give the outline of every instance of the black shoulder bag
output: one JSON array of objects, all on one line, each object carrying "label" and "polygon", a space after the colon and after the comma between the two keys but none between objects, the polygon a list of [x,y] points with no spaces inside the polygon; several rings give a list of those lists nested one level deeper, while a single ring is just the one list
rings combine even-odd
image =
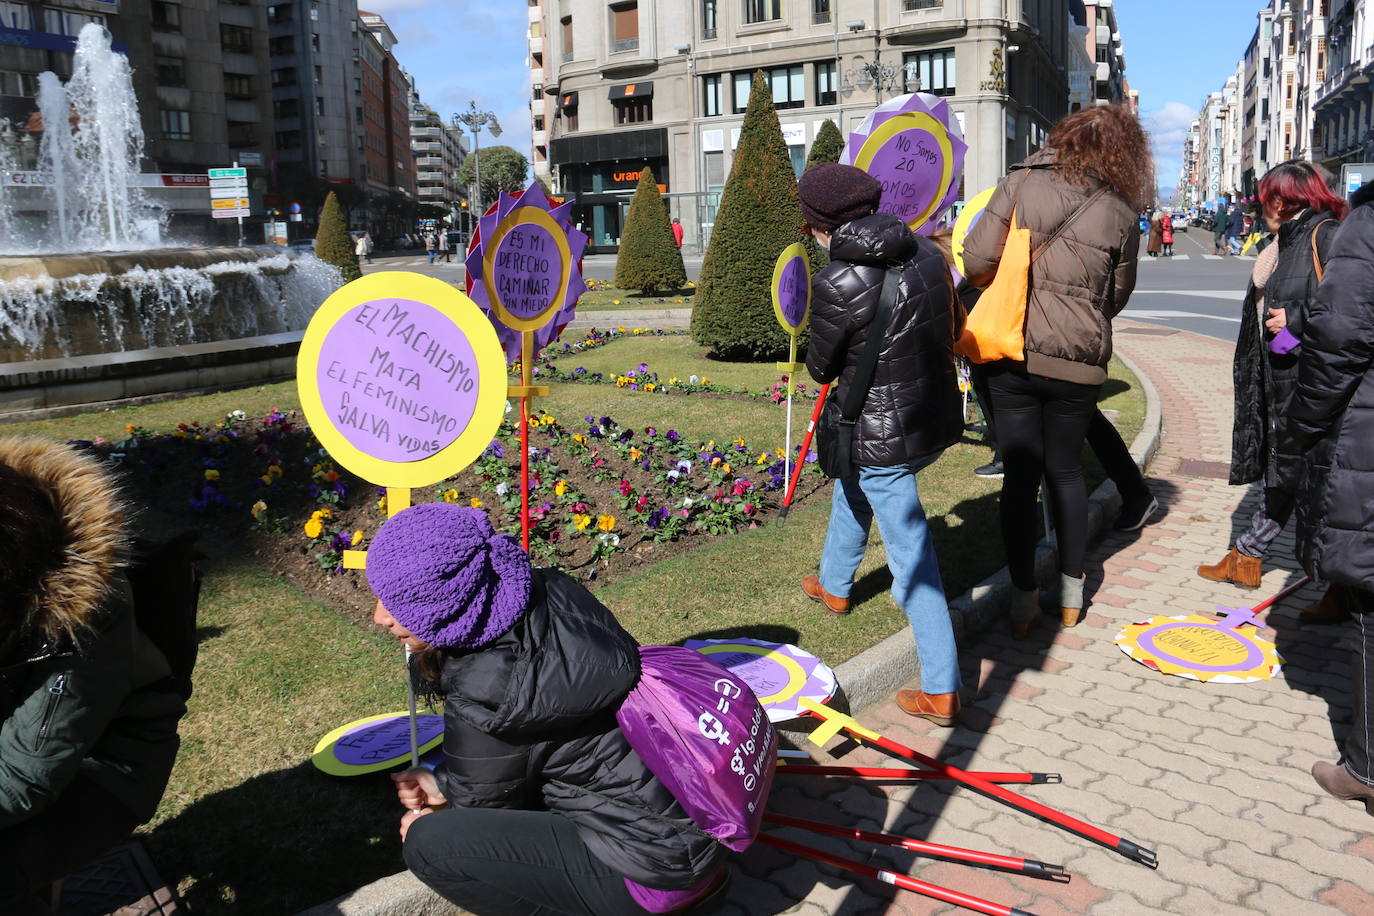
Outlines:
[{"label": "black shoulder bag", "polygon": [[900,268],[889,268],[886,273],[876,313],[869,327],[869,333],[864,352],[857,365],[853,381],[847,391],[840,411],[823,411],[816,433],[818,460],[822,472],[830,478],[849,478],[857,475],[858,468],[853,459],[853,441],[854,429],[872,384],[881,347],[886,336],[891,313],[896,299]]}]

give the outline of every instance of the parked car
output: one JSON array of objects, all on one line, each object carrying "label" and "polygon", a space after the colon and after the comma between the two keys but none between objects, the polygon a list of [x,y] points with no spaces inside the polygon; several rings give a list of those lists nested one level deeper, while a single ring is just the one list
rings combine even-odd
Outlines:
[{"label": "parked car", "polygon": [[1187,214],[1183,212],[1172,213],[1173,228],[1177,232],[1186,232],[1189,227],[1189,220]]}]

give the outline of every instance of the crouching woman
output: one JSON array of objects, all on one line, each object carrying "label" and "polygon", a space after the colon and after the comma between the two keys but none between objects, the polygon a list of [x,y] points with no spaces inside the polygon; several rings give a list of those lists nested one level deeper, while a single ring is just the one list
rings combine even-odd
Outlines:
[{"label": "crouching woman", "polygon": [[393,776],[405,814],[401,823],[405,861],[418,878],[448,900],[476,914],[634,914],[685,911],[720,887],[725,877],[721,846],[695,826],[669,791],[641,762],[618,727],[615,712],[641,676],[637,644],[603,605],[570,578],[552,569],[535,569],[513,538],[494,532],[484,512],[440,503],[409,508],[385,523],[368,551],[367,576],[380,600],[373,620],[416,652],[418,672],[436,683],[444,705],[443,761],[432,771],[418,767]]}]

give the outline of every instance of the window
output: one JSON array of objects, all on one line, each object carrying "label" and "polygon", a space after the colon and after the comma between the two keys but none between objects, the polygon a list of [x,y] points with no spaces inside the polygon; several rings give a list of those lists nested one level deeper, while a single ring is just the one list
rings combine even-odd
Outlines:
[{"label": "window", "polygon": [[17,29],[30,30],[32,25],[31,16],[28,8],[25,4],[11,0],[0,0],[0,26]]},{"label": "window", "polygon": [[318,33],[312,33],[311,42],[312,50],[318,54],[321,50],[320,41],[320,37]]},{"label": "window", "polygon": [[253,53],[253,29],[225,24],[221,24],[220,27],[222,48],[227,51],[241,53]]},{"label": "window", "polygon": [[904,90],[908,92],[920,91],[939,96],[955,95],[955,53],[953,49],[944,49],[931,52],[911,52],[903,55]]},{"label": "window", "polygon": [[289,99],[274,100],[273,105],[273,113],[275,118],[282,119],[299,116],[299,99],[291,98]]},{"label": "window", "polygon": [[781,0],[744,0],[745,18],[745,23],[757,23],[777,20],[781,18]]},{"label": "window", "polygon": [[576,132],[579,128],[578,109],[575,107],[570,109],[564,109],[565,132]]},{"label": "window", "polygon": [[252,147],[257,145],[256,127],[254,123],[229,121],[227,125],[228,142],[231,147]]},{"label": "window", "polygon": [[722,99],[722,84],[720,74],[706,76],[702,78],[703,94],[703,116],[708,117],[717,116],[723,114]]},{"label": "window", "polygon": [[191,140],[190,116],[188,111],[168,110],[161,110],[161,126],[163,138],[169,140]]},{"label": "window", "polygon": [[152,24],[154,30],[167,31],[180,31],[181,25],[181,10],[179,4],[160,0],[154,0],[151,4]]},{"label": "window", "polygon": [[75,37],[86,24],[93,23],[100,25],[105,24],[102,16],[52,8],[44,8],[44,20],[45,32]]},{"label": "window", "polygon": [[272,86],[282,86],[295,85],[297,78],[297,72],[295,68],[282,68],[271,71]]},{"label": "window", "polygon": [[815,64],[816,102],[817,106],[832,105],[837,103],[836,82],[836,65],[834,61],[828,61]]},{"label": "window", "polygon": [[717,0],[702,0],[702,35],[704,39],[713,39],[717,37]]},{"label": "window", "polygon": [[813,22],[817,24],[827,23],[831,21],[831,0],[812,0],[812,8]]},{"label": "window", "polygon": [[292,149],[301,147],[301,132],[298,130],[278,131],[275,136],[275,144],[278,149]]},{"label": "window", "polygon": [[764,71],[765,81],[769,86],[774,104],[777,109],[799,108],[805,105],[804,69],[800,64],[796,66],[772,68]]},{"label": "window", "polygon": [[251,75],[227,73],[223,76],[226,96],[239,99],[252,98],[254,94]]},{"label": "window", "polygon": [[1286,75],[1285,104],[1285,108],[1290,109],[1294,108],[1294,80],[1295,78],[1293,72]]},{"label": "window", "polygon": [[9,71],[0,71],[0,96],[15,96],[29,98],[36,98],[38,87],[37,74]]},{"label": "window", "polygon": [[639,44],[639,36],[637,2],[630,2],[610,6],[612,37],[612,52],[618,52],[638,49]]},{"label": "window", "polygon": [[751,90],[752,72],[737,72],[732,75],[733,89],[733,111],[738,114],[746,110]]},{"label": "window", "polygon": [[178,59],[166,58],[155,58],[155,66],[156,78],[159,86],[176,87],[182,87],[186,86],[184,67],[184,62]]},{"label": "window", "polygon": [[572,16],[567,16],[560,19],[561,27],[561,36],[562,58],[563,62],[572,61],[574,54],[573,34],[572,25]]},{"label": "window", "polygon": [[542,83],[536,83],[532,85],[532,101],[538,101],[542,99],[544,88]]},{"label": "window", "polygon": [[284,4],[270,6],[268,9],[268,20],[269,24],[285,24],[293,22],[292,7],[288,4]]},{"label": "window", "polygon": [[652,121],[652,96],[643,98],[637,98],[614,100],[612,104],[615,110],[615,123],[618,125],[638,123]]},{"label": "window", "polygon": [[314,81],[317,86],[323,82],[322,65],[314,65]]},{"label": "window", "polygon": [[545,120],[544,116],[540,115],[534,117],[533,122],[535,131],[545,131]]},{"label": "window", "polygon": [[289,55],[294,54],[294,36],[283,36],[273,37],[269,43],[269,52],[273,55]]},{"label": "window", "polygon": [[943,0],[903,0],[903,11],[911,11],[942,8],[943,4]]},{"label": "window", "polygon": [[325,106],[323,97],[317,96],[315,100],[315,109],[317,115],[322,116],[325,114]]}]

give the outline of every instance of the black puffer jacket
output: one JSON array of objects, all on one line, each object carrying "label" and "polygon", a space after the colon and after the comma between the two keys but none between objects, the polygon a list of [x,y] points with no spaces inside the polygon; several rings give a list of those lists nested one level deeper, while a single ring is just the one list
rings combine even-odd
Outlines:
[{"label": "black puffer jacket", "polygon": [[884,336],[872,385],[854,431],[854,461],[861,466],[894,466],[909,463],[951,445],[962,433],[963,419],[952,350],[962,316],[956,312],[950,273],[936,245],[915,235],[897,217],[878,213],[843,225],[832,236],[829,264],[812,279],[811,337],[806,362],[810,374],[821,384],[840,379],[823,410],[838,415],[870,334],[888,265],[900,268],[898,295],[887,327],[876,330]]},{"label": "black puffer jacket", "polygon": [[627,878],[655,889],[680,889],[703,880],[719,860],[723,847],[694,826],[679,804],[630,747],[616,723],[615,711],[640,678],[638,645],[605,607],[572,579],[554,570],[536,569],[528,612],[511,630],[480,650],[448,656],[442,669],[441,688],[445,698],[444,764],[435,771],[440,790],[451,803],[465,806],[554,811],[574,823],[582,840],[597,858]]},{"label": "black puffer jacket", "polygon": [[[1268,345],[1273,336],[1265,330],[1256,305],[1257,290],[1251,283],[1244,302],[1233,367],[1235,399],[1230,484],[1241,485],[1263,479],[1265,486],[1294,492],[1298,485],[1302,464],[1301,451],[1286,430],[1286,415],[1296,382],[1301,349],[1280,356],[1271,352]],[[1278,263],[1264,290],[1264,309],[1285,308],[1288,329],[1302,341],[1308,313],[1317,293],[1318,283],[1313,258],[1314,231],[1318,256],[1325,266],[1339,224],[1329,211],[1307,212],[1280,227]]]},{"label": "black puffer jacket", "polygon": [[1288,431],[1306,451],[1306,466],[1297,501],[1299,559],[1312,576],[1374,592],[1374,183],[1367,184],[1353,196],[1354,211],[1343,223],[1333,243],[1320,292],[1306,315],[1296,389],[1288,411]]}]

